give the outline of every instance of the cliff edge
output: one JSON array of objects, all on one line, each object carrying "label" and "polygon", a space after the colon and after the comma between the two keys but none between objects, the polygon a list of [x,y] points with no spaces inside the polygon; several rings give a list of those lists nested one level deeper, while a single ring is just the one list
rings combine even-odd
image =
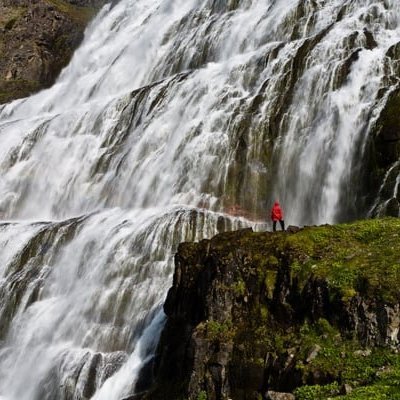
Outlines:
[{"label": "cliff edge", "polygon": [[167,319],[155,360],[144,368],[136,388],[143,393],[139,398],[153,399],[234,399],[394,399],[399,398],[400,359],[398,355],[400,334],[400,219],[388,218],[334,226],[307,227],[293,233],[257,233],[247,230],[221,234],[210,240],[181,244],[175,258],[176,266],[173,283],[164,306]]}]

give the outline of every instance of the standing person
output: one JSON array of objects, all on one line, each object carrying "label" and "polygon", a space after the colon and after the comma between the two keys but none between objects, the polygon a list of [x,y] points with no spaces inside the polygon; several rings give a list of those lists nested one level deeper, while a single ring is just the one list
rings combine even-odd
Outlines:
[{"label": "standing person", "polygon": [[282,231],[286,230],[285,229],[283,212],[280,206],[278,201],[275,201],[274,205],[271,211],[271,218],[273,222],[273,229],[274,233],[276,230],[276,228],[277,220],[278,222],[279,220]]}]

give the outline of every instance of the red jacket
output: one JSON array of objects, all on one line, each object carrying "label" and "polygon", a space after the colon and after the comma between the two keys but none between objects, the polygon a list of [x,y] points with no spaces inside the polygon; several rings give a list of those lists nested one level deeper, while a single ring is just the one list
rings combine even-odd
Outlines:
[{"label": "red jacket", "polygon": [[273,207],[271,211],[271,217],[272,221],[276,221],[283,220],[283,212],[278,202],[275,202]]}]

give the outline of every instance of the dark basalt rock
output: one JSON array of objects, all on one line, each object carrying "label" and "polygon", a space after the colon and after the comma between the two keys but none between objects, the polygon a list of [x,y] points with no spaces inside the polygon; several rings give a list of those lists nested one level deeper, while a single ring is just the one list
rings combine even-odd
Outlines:
[{"label": "dark basalt rock", "polygon": [[378,164],[383,167],[387,167],[398,160],[400,156],[400,134],[399,130],[400,122],[400,113],[398,112],[400,103],[400,86],[390,92],[387,98],[385,106],[382,110],[380,115],[376,123],[374,131],[375,141],[375,145],[377,150]]},{"label": "dark basalt rock", "polygon": [[[377,288],[372,291],[370,282],[358,280],[354,289],[342,289],[332,285],[335,273],[328,270],[328,276],[322,277],[298,269],[297,265],[307,263],[308,257],[323,260],[329,246],[323,243],[308,252],[298,252],[300,244],[308,246],[309,235],[316,230],[328,238],[330,232],[335,232],[336,227],[310,227],[289,235],[282,233],[254,233],[250,230],[221,234],[210,240],[181,244],[175,258],[176,266],[173,283],[166,300],[164,308],[168,317],[150,375],[148,365],[142,375],[152,376],[153,383],[140,386],[140,399],[185,399],[194,400],[206,395],[209,400],[226,399],[293,398],[290,392],[303,385],[322,385],[336,381],[341,382],[341,372],[317,364],[324,347],[316,343],[303,347],[298,338],[303,335],[303,329],[321,324],[337,330],[340,339],[332,339],[357,344],[362,348],[398,346],[399,303],[384,301]],[[354,255],[349,253],[346,260],[354,262]],[[293,246],[287,246],[289,237]],[[141,382],[147,380],[142,376]]]}]

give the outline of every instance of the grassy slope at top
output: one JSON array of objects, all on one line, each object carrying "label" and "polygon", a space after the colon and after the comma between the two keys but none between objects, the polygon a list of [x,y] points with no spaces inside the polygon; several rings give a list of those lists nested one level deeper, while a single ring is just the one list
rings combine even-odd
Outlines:
[{"label": "grassy slope at top", "polygon": [[286,251],[294,251],[296,258],[291,268],[306,276],[312,275],[327,279],[329,286],[340,288],[344,296],[349,298],[358,293],[368,296],[378,292],[385,302],[398,302],[400,298],[399,294],[400,274],[400,220],[392,217],[387,219],[362,221],[350,224],[316,227],[304,230],[296,235],[289,236],[285,243]]},{"label": "grassy slope at top", "polygon": [[[271,249],[275,249],[275,254],[279,257],[283,255],[290,260],[291,270],[304,282],[311,275],[325,279],[330,287],[340,289],[343,294],[344,298],[350,298],[358,293],[365,296],[374,295],[378,291],[383,300],[390,303],[399,301],[400,273],[400,219],[394,218],[368,220],[338,225],[326,225],[315,227],[306,227],[295,235],[277,232],[275,235],[254,233],[243,236],[240,245],[252,249],[252,258],[261,268],[272,269],[278,261],[271,254]],[[220,240],[219,246],[229,248],[229,244]]]}]

